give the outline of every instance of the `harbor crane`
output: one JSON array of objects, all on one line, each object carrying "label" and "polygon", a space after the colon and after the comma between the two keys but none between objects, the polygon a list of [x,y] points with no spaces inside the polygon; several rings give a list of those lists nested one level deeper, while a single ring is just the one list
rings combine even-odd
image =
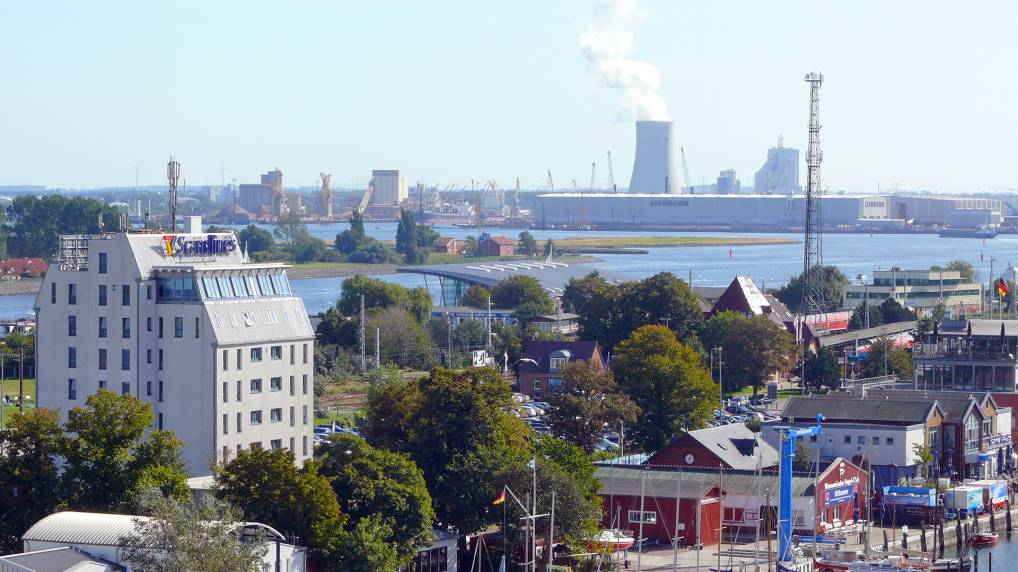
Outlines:
[{"label": "harbor crane", "polygon": [[594,192],[595,186],[596,166],[596,162],[592,162],[591,173],[590,183],[589,190],[592,194]]},{"label": "harbor crane", "polygon": [[821,424],[824,419],[823,414],[817,414],[816,419],[816,425],[811,427],[796,429],[789,427],[775,427],[781,434],[779,467],[778,532],[778,562],[788,562],[794,559],[792,551],[792,472],[797,440],[801,438],[816,436],[821,432]]},{"label": "harbor crane", "polygon": [[549,192],[554,192],[555,188],[553,178],[550,169],[547,172],[548,178],[547,176],[547,181]]},{"label": "harbor crane", "polygon": [[614,175],[613,167],[611,157],[611,152],[610,149],[607,153],[607,160],[608,166],[609,180],[612,194],[617,194],[617,186],[615,182]]}]

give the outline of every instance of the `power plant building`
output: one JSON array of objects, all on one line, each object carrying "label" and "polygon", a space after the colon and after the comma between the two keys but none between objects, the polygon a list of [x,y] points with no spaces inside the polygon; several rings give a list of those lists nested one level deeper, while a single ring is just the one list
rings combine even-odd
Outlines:
[{"label": "power plant building", "polygon": [[401,176],[399,170],[373,170],[372,175],[372,181],[373,191],[370,203],[372,205],[399,205],[408,200],[409,197],[407,180],[405,176]]},{"label": "power plant building", "polygon": [[783,147],[780,140],[778,146],[768,150],[767,159],[763,166],[756,172],[754,182],[754,192],[758,194],[797,194],[802,192],[802,188],[799,183],[799,150]]},{"label": "power plant building", "polygon": [[636,156],[629,188],[629,193],[656,194],[681,194],[681,186],[676,176],[673,147],[673,124],[669,121],[636,121]]},{"label": "power plant building", "polygon": [[71,408],[84,406],[86,398],[101,389],[134,396],[152,406],[156,428],[174,431],[184,444],[182,456],[191,475],[207,475],[209,463],[228,459],[244,448],[289,448],[301,463],[312,456],[314,335],[303,301],[291,292],[284,264],[248,264],[233,233],[201,233],[200,218],[192,217],[189,232],[170,234],[124,233],[60,237],[59,263],[51,265],[36,300],[38,405],[59,411],[64,420]]}]

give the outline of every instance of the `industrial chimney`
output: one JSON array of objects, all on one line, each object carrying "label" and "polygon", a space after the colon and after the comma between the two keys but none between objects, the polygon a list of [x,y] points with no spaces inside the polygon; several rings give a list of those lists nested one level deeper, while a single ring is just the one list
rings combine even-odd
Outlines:
[{"label": "industrial chimney", "polygon": [[681,194],[681,183],[677,178],[673,159],[674,155],[672,149],[673,123],[669,121],[637,121],[636,151],[633,172],[628,191],[634,193]]}]

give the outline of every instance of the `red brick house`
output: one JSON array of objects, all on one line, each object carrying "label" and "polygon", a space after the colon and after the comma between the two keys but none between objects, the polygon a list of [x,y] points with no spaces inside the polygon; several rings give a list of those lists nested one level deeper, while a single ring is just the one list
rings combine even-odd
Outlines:
[{"label": "red brick house", "polygon": [[460,240],[450,237],[440,237],[435,240],[434,248],[436,252],[440,253],[459,254],[463,253],[464,246]]},{"label": "red brick house", "polygon": [[516,241],[503,236],[488,236],[478,243],[479,256],[511,256],[514,252]]},{"label": "red brick house", "polygon": [[560,369],[565,363],[580,360],[588,361],[595,364],[602,370],[608,370],[597,341],[558,341],[530,340],[525,341],[518,376],[519,392],[535,398],[541,398],[545,393],[556,390],[561,382]]}]

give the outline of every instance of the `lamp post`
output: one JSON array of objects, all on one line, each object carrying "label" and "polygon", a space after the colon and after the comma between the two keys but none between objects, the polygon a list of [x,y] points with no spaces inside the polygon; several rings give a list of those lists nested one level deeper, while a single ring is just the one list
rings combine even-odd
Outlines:
[{"label": "lamp post", "polygon": [[860,273],[855,277],[861,281],[864,287],[864,327],[868,329],[870,326],[868,300],[868,289],[869,283],[866,275]]}]

